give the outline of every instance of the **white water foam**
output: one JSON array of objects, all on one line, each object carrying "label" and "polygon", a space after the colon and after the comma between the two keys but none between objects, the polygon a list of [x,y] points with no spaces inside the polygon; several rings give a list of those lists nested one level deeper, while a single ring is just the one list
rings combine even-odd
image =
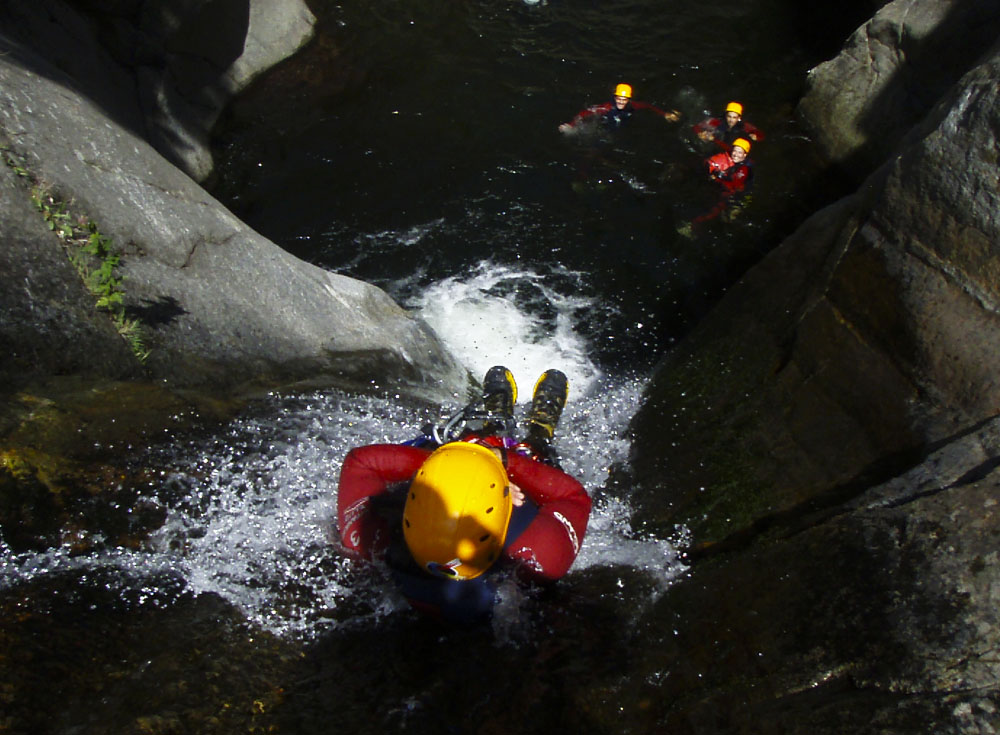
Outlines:
[{"label": "white water foam", "polygon": [[[558,368],[566,374],[576,396],[584,396],[603,376],[589,357],[590,347],[575,329],[581,314],[594,307],[593,298],[555,290],[546,274],[483,261],[468,276],[443,279],[427,288],[411,305],[473,374],[481,377],[493,365],[503,364],[513,372],[519,386],[519,402],[530,402],[532,388],[537,377],[547,368]],[[584,275],[562,271],[559,278],[572,284]]]},{"label": "white water foam", "polygon": [[[371,443],[404,441],[418,435],[421,424],[440,417],[416,413],[389,397],[362,397],[325,392],[293,397],[274,396],[206,443],[154,448],[151,461],[164,467],[165,479],[155,501],[166,509],[166,520],[143,551],[108,549],[88,555],[72,555],[68,549],[19,556],[0,546],[0,583],[4,586],[52,572],[113,568],[140,578],[164,573],[183,579],[188,592],[217,594],[241,610],[250,623],[279,635],[311,636],[332,626],[368,625],[408,607],[381,570],[346,559],[338,550],[335,528],[336,490],[341,463],[351,447]],[[675,550],[666,540],[639,537],[631,530],[628,497],[604,489],[612,466],[627,461],[626,427],[638,404],[644,382],[639,377],[606,377],[587,358],[589,347],[572,327],[591,305],[581,297],[555,291],[541,273],[483,264],[466,279],[446,279],[428,289],[417,308],[468,368],[481,376],[490,365],[507,364],[522,384],[520,411],[525,410],[535,376],[548,367],[558,367],[570,376],[571,393],[555,442],[565,470],[579,479],[593,496],[594,508],[582,551],[570,573],[596,566],[624,566],[639,570],[651,579],[655,597],[684,569]],[[498,608],[496,630],[515,629],[527,600],[519,598]],[[530,294],[523,302],[510,297],[512,293]]]}]

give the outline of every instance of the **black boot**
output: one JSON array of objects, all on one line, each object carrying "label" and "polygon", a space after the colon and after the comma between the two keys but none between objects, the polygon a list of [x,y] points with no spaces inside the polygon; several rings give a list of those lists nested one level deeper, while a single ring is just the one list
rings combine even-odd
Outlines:
[{"label": "black boot", "polygon": [[527,416],[529,440],[534,441],[542,440],[546,445],[552,440],[557,425],[568,397],[569,387],[567,377],[561,371],[554,369],[549,369],[542,374],[535,385],[531,407]]},{"label": "black boot", "polygon": [[512,374],[505,366],[494,366],[487,371],[483,381],[483,393],[482,398],[485,409],[488,415],[484,431],[488,433],[495,433],[504,430],[513,418],[517,395],[517,386]]}]

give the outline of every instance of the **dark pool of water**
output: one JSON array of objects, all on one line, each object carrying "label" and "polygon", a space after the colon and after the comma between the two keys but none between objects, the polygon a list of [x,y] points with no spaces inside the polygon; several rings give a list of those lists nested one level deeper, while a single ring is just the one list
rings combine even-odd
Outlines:
[{"label": "dark pool of water", "polygon": [[[305,260],[382,285],[403,302],[432,280],[463,273],[482,260],[539,268],[568,268],[589,274],[592,290],[609,306],[609,318],[586,326],[608,367],[654,356],[698,319],[726,286],[820,205],[841,192],[822,169],[793,113],[807,69],[832,49],[851,13],[837,15],[838,23],[786,0],[742,0],[721,4],[668,0],[509,2],[412,2],[381,0],[368,3],[313,3],[320,20],[318,40],[307,53],[270,75],[240,101],[219,128],[217,196],[257,230]],[[689,128],[709,110],[716,115],[730,98],[743,101],[748,119],[768,134],[752,152],[757,177],[752,207],[733,225],[712,224],[693,241],[677,235],[676,226],[710,207],[716,196],[698,169],[708,151],[694,143]],[[618,80],[633,83],[637,98],[685,114],[679,125],[638,113],[627,130],[602,144],[565,138],[556,128],[584,106],[605,101]],[[636,320],[655,324],[654,338],[605,340],[607,334],[625,335]]]}]

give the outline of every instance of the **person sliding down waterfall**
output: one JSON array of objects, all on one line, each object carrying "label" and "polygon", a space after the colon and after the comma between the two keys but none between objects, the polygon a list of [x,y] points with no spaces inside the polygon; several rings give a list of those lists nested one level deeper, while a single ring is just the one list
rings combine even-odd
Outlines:
[{"label": "person sliding down waterfall", "polygon": [[509,369],[496,365],[485,375],[482,398],[454,415],[443,427],[434,427],[425,435],[404,444],[369,445],[352,449],[344,460],[339,481],[337,519],[342,545],[354,557],[386,563],[397,585],[415,609],[448,622],[472,623],[490,618],[500,582],[512,576],[525,584],[553,582],[565,575],[582,547],[592,502],[581,484],[560,469],[551,442],[568,395],[568,380],[560,370],[546,370],[536,383],[523,440],[514,439],[517,386]]}]

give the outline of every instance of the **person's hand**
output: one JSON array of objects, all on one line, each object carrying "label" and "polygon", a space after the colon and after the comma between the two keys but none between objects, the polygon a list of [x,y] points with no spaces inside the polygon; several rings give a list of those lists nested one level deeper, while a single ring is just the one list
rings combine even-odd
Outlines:
[{"label": "person's hand", "polygon": [[668,121],[672,122],[676,122],[680,119],[680,115],[679,111],[675,110],[671,110],[664,113],[664,118]]},{"label": "person's hand", "polygon": [[568,123],[564,123],[559,125],[558,129],[561,133],[568,134],[572,133],[574,130],[573,126]]},{"label": "person's hand", "polygon": [[519,486],[512,482],[509,485],[511,496],[513,506],[519,507],[523,505],[525,501],[525,495],[523,491]]}]

